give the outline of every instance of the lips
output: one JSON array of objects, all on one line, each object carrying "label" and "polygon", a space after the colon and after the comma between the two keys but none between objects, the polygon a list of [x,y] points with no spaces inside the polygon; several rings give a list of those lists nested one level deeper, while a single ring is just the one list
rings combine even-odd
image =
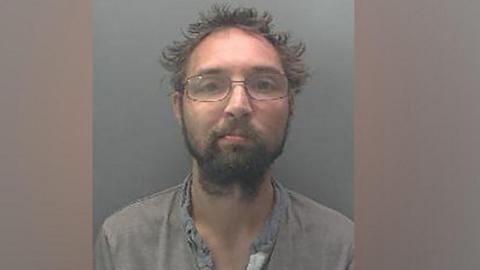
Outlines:
[{"label": "lips", "polygon": [[236,130],[237,131],[225,132],[221,134],[220,135],[221,138],[226,137],[234,137],[249,138],[250,136],[247,132]]},{"label": "lips", "polygon": [[245,143],[248,141],[256,141],[256,134],[253,128],[245,122],[229,122],[219,129],[214,131],[214,137],[217,140],[229,143]]},{"label": "lips", "polygon": [[242,136],[238,135],[226,135],[222,137],[223,139],[232,140],[240,141],[241,140],[246,140],[246,138]]},{"label": "lips", "polygon": [[230,132],[220,136],[221,141],[222,140],[223,140],[231,142],[243,142],[247,141],[250,136],[249,135],[242,132]]}]

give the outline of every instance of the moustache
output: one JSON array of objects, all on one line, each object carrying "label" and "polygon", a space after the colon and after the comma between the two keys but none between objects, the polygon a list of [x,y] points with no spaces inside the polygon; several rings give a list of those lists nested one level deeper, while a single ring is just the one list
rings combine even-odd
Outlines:
[{"label": "moustache", "polygon": [[243,137],[249,139],[256,139],[258,136],[256,131],[255,130],[248,122],[244,121],[233,120],[233,121],[226,122],[223,126],[217,128],[212,131],[211,137],[213,140],[217,140],[228,135],[234,135]]}]

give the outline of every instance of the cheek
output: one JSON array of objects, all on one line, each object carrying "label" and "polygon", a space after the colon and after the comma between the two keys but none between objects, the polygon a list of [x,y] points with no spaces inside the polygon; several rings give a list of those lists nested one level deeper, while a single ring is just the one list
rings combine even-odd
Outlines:
[{"label": "cheek", "polygon": [[263,110],[265,112],[259,115],[263,124],[264,128],[262,132],[267,134],[263,134],[277,141],[282,140],[284,135],[285,129],[286,129],[289,116],[289,109],[288,103],[283,104],[274,104],[277,106],[271,106],[267,109]]},{"label": "cheek", "polygon": [[274,123],[274,131],[276,136],[278,140],[282,140],[285,132],[286,127],[287,129],[288,115],[290,114],[286,113],[284,113],[280,116],[282,117],[277,117],[275,122]]},{"label": "cheek", "polygon": [[184,101],[184,106],[182,110],[185,128],[186,129],[191,140],[192,140],[198,145],[202,147],[211,129],[216,123],[215,118],[216,112],[210,107],[206,106],[202,106],[202,104],[192,104],[188,101]]}]

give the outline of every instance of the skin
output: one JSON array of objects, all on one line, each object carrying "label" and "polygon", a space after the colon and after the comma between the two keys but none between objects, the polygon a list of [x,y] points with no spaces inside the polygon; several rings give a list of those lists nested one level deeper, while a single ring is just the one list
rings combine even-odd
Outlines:
[{"label": "skin", "polygon": [[[271,168],[267,169],[256,196],[249,200],[245,200],[239,187],[234,185],[222,196],[212,196],[200,186],[201,169],[193,158],[192,167],[192,215],[199,233],[206,241],[212,253],[215,264],[218,269],[245,269],[249,254],[249,246],[261,229],[273,205],[274,195],[271,183]],[[268,150],[272,151],[282,144],[289,119],[290,107],[288,98],[264,101],[251,100],[242,84],[235,84],[230,95],[226,99],[216,102],[199,102],[190,100],[178,92],[173,95],[173,111],[180,125],[184,124],[191,142],[201,151],[205,149],[206,139],[213,129],[225,126],[227,122],[235,118],[247,121],[254,130],[265,142]],[[242,80],[257,67],[267,67],[283,73],[280,59],[274,47],[262,37],[233,27],[209,34],[194,50],[187,65],[187,77],[201,73],[209,69],[219,69],[226,73],[234,80]],[[231,151],[233,146],[239,145],[248,149],[252,143],[248,138],[231,134],[217,141],[220,149],[225,152]]]}]

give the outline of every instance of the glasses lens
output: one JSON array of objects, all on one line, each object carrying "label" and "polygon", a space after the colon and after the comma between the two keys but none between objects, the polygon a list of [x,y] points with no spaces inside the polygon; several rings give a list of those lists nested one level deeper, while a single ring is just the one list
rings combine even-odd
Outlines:
[{"label": "glasses lens", "polygon": [[201,75],[194,77],[190,78],[187,82],[187,93],[189,97],[195,100],[204,101],[215,101],[223,99],[228,92],[230,81],[228,77],[221,75]]},{"label": "glasses lens", "polygon": [[277,74],[262,73],[250,76],[247,80],[247,87],[251,96],[256,99],[261,100],[275,99],[283,97],[287,95],[287,81],[285,75]]}]

